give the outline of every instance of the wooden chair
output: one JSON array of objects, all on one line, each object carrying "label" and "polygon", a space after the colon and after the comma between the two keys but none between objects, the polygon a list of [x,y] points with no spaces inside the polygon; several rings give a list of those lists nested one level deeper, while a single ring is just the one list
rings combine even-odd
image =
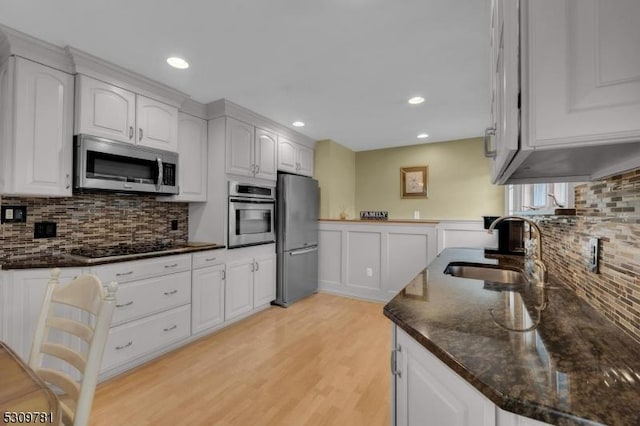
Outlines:
[{"label": "wooden chair", "polygon": [[[82,426],[88,424],[99,370],[115,304],[115,294],[119,285],[114,282],[109,284],[106,293],[98,276],[87,274],[76,278],[64,287],[59,284],[60,269],[52,269],[50,281],[46,290],[39,319],[37,323],[34,339],[29,359],[29,365],[44,382],[64,392],[59,397],[63,423],[67,425]],[[51,342],[49,332],[54,329],[75,336],[88,344],[87,354],[81,353],[63,344]],[[90,320],[88,324],[69,318],[55,315],[55,304],[70,306],[92,314],[95,321]],[[81,380],[77,381],[65,372],[50,368],[43,367],[43,358],[45,354],[64,361],[77,369],[81,374]]]}]

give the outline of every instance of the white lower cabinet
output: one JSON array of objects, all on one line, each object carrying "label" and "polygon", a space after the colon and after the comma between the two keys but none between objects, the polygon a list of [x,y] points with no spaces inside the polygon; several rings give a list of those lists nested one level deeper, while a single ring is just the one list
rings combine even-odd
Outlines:
[{"label": "white lower cabinet", "polygon": [[196,334],[216,327],[224,322],[226,268],[224,264],[218,264],[218,265],[194,269],[192,273],[192,334]]},{"label": "white lower cabinet", "polygon": [[225,294],[225,319],[229,320],[251,311],[253,308],[253,279],[255,268],[254,259],[250,258],[228,263],[227,266],[228,275],[227,280],[227,286]]},{"label": "white lower cabinet", "polygon": [[105,371],[141,356],[186,338],[190,337],[190,305],[186,305],[111,328],[105,347],[102,364],[101,371]]},{"label": "white lower cabinet", "polygon": [[548,424],[501,410],[491,401],[405,332],[396,325],[392,325],[392,394],[394,398],[392,402],[392,424],[398,426],[442,425],[453,426],[541,426]]},{"label": "white lower cabinet", "polygon": [[253,294],[253,307],[256,308],[262,305],[268,304],[276,298],[276,284],[275,280],[276,274],[276,254],[257,257],[255,259],[254,285]]}]

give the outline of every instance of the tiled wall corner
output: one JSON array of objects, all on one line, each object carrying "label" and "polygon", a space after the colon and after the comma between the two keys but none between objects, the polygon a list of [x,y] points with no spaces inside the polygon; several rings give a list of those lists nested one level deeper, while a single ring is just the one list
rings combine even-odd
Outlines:
[{"label": "tiled wall corner", "polygon": [[[579,214],[575,217],[544,217],[538,219],[543,235],[544,260],[551,275],[572,288],[576,293],[640,343],[640,169],[622,175],[618,175],[599,182],[592,182],[576,187],[576,206]],[[600,238],[600,273],[596,274],[588,271],[588,241],[590,237]]]},{"label": "tiled wall corner", "polygon": [[[159,242],[180,244],[188,241],[188,203],[157,202],[153,195],[132,195],[108,193],[86,193],[62,198],[1,197],[1,205],[27,206],[27,223],[7,223],[0,225],[0,259],[18,260],[37,255],[59,255],[81,246],[101,247],[122,244],[146,244]],[[57,223],[57,238],[34,239],[34,223],[41,221],[52,221]],[[171,222],[178,219],[178,230],[171,230]]]}]

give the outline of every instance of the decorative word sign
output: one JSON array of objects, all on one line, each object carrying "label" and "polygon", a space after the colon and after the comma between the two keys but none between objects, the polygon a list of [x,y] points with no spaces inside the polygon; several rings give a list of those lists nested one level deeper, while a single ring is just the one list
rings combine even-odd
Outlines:
[{"label": "decorative word sign", "polygon": [[387,220],[388,218],[388,211],[360,211],[360,219],[363,220]]}]

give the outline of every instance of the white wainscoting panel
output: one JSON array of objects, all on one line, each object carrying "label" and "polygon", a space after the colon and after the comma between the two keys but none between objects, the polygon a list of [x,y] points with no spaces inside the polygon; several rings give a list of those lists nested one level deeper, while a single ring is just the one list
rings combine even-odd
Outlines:
[{"label": "white wainscoting panel", "polygon": [[498,243],[498,232],[496,231],[491,235],[484,229],[483,220],[473,221],[459,221],[443,220],[437,225],[438,237],[438,253],[447,248],[465,247],[470,248],[474,248],[497,247]]},{"label": "white wainscoting panel", "polygon": [[[323,291],[355,297],[381,301],[388,301],[420,271],[426,267],[435,257],[437,252],[437,232],[435,223],[388,223],[321,221],[319,227],[319,289]],[[368,276],[367,269],[370,269],[371,276]]]}]

